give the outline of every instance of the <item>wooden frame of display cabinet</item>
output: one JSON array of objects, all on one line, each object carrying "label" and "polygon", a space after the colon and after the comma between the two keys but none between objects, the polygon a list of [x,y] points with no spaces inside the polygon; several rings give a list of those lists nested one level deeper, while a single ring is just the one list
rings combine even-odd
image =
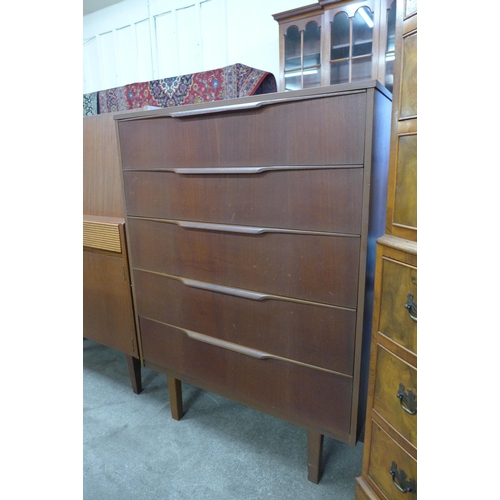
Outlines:
[{"label": "wooden frame of display cabinet", "polygon": [[[392,90],[392,63],[394,51],[394,31],[396,0],[361,0],[354,1],[320,0],[315,4],[272,15],[279,24],[280,46],[280,62],[279,87],[281,91],[292,90],[374,79],[379,81],[390,90]],[[331,52],[332,40],[331,25],[337,15],[342,16],[344,12],[348,19],[348,53],[340,43],[337,45],[336,63],[347,69],[347,75],[342,81],[331,78]],[[367,45],[366,54],[360,56],[353,54],[354,33],[353,28],[355,19],[364,24],[370,21],[359,21],[360,17],[354,17],[361,7],[367,7],[372,14],[373,25],[372,29],[371,48]],[[353,62],[359,61],[371,57],[371,72],[353,76]],[[295,46],[290,42],[286,40],[295,40]],[[362,43],[355,46],[360,48]]]}]

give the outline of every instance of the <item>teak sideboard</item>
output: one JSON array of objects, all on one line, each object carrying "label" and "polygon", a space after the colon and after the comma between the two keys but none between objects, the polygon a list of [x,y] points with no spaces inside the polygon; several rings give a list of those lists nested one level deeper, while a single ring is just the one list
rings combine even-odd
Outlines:
[{"label": "teak sideboard", "polygon": [[126,359],[133,391],[138,394],[142,391],[139,348],[134,315],[128,256],[125,234],[125,206],[123,196],[122,180],[115,124],[112,113],[83,117],[83,258],[82,262],[83,278],[83,337],[123,353]]},{"label": "teak sideboard", "polygon": [[375,80],[365,82],[230,100],[223,102],[116,115],[126,208],[127,234],[135,308],[144,364],[167,375],[172,415],[177,420],[183,415],[182,380],[308,429],[308,479],[319,482],[324,435],[354,445],[363,427],[373,286],[375,239],[384,234],[389,154],[391,94]]}]

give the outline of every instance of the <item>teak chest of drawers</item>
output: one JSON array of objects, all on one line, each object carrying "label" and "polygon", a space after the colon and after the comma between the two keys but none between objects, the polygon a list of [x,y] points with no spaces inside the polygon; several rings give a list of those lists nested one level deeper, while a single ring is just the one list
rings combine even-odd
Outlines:
[{"label": "teak chest of drawers", "polygon": [[168,374],[173,418],[182,417],[181,384],[183,380],[309,429],[309,480],[319,481],[323,435],[355,445],[362,427],[357,418],[364,415],[367,355],[362,352],[363,331],[369,336],[375,240],[384,233],[389,145],[391,96],[377,81],[245,98],[229,101],[116,116],[123,174],[134,298],[141,339],[141,352],[145,365]]}]

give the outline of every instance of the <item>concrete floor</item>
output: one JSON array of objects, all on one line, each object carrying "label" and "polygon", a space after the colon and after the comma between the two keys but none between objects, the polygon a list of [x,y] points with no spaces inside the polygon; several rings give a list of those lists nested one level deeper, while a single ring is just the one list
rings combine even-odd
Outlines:
[{"label": "concrete floor", "polygon": [[324,471],[320,482],[317,486],[307,480],[307,437],[304,429],[183,383],[184,416],[179,422],[171,419],[165,375],[143,368],[142,373],[143,392],[137,396],[132,390],[124,355],[85,339],[83,345],[84,467],[83,472],[84,500],[260,500],[266,498],[276,500],[350,500],[354,499],[355,479],[361,472],[363,443],[353,448],[325,437],[324,446]]}]

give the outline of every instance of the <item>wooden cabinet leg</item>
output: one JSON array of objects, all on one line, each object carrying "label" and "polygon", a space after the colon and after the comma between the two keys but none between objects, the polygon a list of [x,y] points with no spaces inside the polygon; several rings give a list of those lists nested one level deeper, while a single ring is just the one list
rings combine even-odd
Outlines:
[{"label": "wooden cabinet leg", "polygon": [[128,368],[132,386],[134,393],[139,394],[142,390],[141,371],[141,367],[140,360],[130,355],[126,355],[127,363]]},{"label": "wooden cabinet leg", "polygon": [[316,484],[319,483],[321,475],[323,447],[324,436],[317,432],[308,429],[308,480]]},{"label": "wooden cabinet leg", "polygon": [[184,414],[183,410],[182,393],[182,385],[180,380],[167,376],[167,381],[172,418],[176,420],[180,420]]}]

